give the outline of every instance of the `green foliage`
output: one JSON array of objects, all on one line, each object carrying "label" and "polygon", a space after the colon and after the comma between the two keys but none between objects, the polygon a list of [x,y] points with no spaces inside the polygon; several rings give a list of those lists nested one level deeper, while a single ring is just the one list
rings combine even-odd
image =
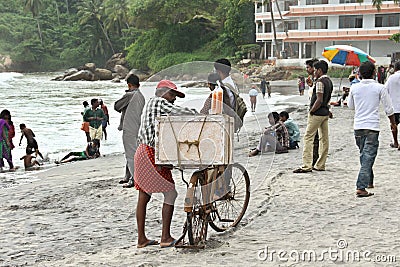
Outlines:
[{"label": "green foliage", "polygon": [[400,33],[395,33],[397,34],[393,34],[390,38],[389,36],[389,40],[391,40],[395,42],[395,43],[399,43],[400,41]]},{"label": "green foliage", "polygon": [[239,46],[251,43],[254,38],[254,4],[248,0],[108,0],[0,0],[0,54],[9,54],[21,71],[55,70],[83,64],[90,61],[100,66],[115,52],[125,51],[131,68],[158,70],[173,64],[196,60],[213,60],[220,57],[234,58],[235,52],[244,50]]}]

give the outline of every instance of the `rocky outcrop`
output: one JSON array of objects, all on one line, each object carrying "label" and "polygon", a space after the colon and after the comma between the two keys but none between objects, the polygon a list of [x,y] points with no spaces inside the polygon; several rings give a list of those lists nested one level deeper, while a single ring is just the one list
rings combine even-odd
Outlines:
[{"label": "rocky outcrop", "polygon": [[80,70],[73,74],[65,77],[63,80],[64,81],[78,81],[80,80],[93,81],[95,80],[95,76],[91,71],[87,70]]},{"label": "rocky outcrop", "polygon": [[127,62],[123,54],[124,53],[116,53],[107,61],[105,65],[105,69],[107,69],[111,71],[114,71],[114,68],[117,66],[115,65],[120,65],[126,68],[128,68]]},{"label": "rocky outcrop", "polygon": [[110,80],[114,77],[112,77],[112,73],[111,71],[106,69],[97,68],[92,72],[94,75],[94,79],[97,80]]},{"label": "rocky outcrop", "polygon": [[9,55],[0,55],[0,72],[8,71],[12,69],[12,66],[13,62]]}]

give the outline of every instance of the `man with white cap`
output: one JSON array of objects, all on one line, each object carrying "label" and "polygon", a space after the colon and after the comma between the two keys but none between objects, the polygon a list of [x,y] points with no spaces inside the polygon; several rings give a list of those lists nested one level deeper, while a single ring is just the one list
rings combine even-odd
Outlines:
[{"label": "man with white cap", "polygon": [[[140,144],[135,154],[134,161],[134,177],[135,187],[139,192],[136,214],[138,233],[138,240],[137,247],[140,248],[152,245],[156,245],[160,244],[161,247],[171,247],[175,245],[176,241],[170,234],[170,227],[174,208],[174,204],[177,194],[172,176],[171,169],[164,167],[160,168],[155,165],[155,128],[156,118],[164,115],[173,114],[197,114],[194,110],[174,105],[176,97],[184,98],[185,94],[179,91],[174,83],[168,80],[161,80],[156,87],[155,96],[150,99],[143,110],[138,140]],[[145,233],[145,224],[147,204],[151,197],[151,193],[161,193],[164,195],[164,201],[162,209],[162,234],[160,242],[148,239]]]}]

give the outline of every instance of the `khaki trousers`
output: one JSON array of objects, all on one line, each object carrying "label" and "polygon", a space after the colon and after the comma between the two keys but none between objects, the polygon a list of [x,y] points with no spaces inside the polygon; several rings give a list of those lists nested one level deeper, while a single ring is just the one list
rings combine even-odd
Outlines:
[{"label": "khaki trousers", "polygon": [[325,170],[325,164],[327,159],[329,148],[329,133],[328,122],[329,116],[317,116],[308,114],[308,121],[306,131],[304,136],[303,155],[302,157],[303,163],[302,169],[307,170],[311,170],[313,167],[312,163],[313,161],[313,144],[316,133],[318,130],[319,138],[319,157],[315,164],[314,168],[321,170]]}]

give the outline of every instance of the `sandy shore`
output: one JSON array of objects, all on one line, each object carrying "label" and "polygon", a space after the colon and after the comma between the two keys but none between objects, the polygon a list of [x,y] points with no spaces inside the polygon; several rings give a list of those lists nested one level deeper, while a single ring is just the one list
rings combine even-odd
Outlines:
[{"label": "sandy shore", "polygon": [[[330,150],[326,171],[295,175],[291,171],[301,165],[301,150],[293,150],[286,154],[275,155],[267,154],[249,159],[246,152],[257,145],[261,126],[267,125],[265,115],[251,116],[246,119],[245,130],[241,133],[240,142],[235,144],[235,159],[249,170],[252,185],[250,204],[240,226],[222,234],[210,230],[206,250],[192,250],[171,248],[165,249],[154,246],[142,249],[136,249],[136,231],[135,210],[138,192],[133,189],[123,189],[118,183],[124,173],[124,156],[108,156],[93,160],[63,165],[39,174],[39,180],[28,184],[0,190],[0,266],[200,266],[206,264],[212,266],[249,266],[274,265],[327,266],[341,264],[359,266],[391,265],[400,266],[400,218],[398,208],[400,204],[400,190],[397,184],[399,170],[398,163],[400,152],[389,147],[391,140],[387,119],[382,115],[379,153],[375,165],[375,196],[363,199],[355,198],[355,184],[359,166],[358,152],[354,140],[352,126],[353,111],[340,107],[333,110],[334,118],[330,120]],[[147,230],[149,238],[159,239],[161,231],[161,209],[160,196],[156,196],[149,204]],[[185,218],[182,206],[184,185],[175,171],[175,179],[179,193],[172,228],[174,237],[180,236]],[[291,114],[304,133],[306,122],[306,99],[295,97],[292,101],[300,103]],[[307,253],[315,252],[316,258],[307,259]],[[395,255],[397,263],[389,263]]]}]

